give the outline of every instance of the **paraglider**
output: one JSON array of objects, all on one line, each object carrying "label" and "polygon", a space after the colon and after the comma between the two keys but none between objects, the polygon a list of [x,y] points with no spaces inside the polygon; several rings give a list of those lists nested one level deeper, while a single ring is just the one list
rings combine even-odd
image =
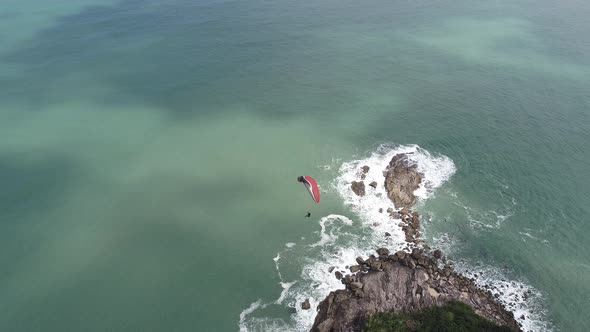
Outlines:
[{"label": "paraglider", "polygon": [[309,176],[300,176],[297,178],[298,182],[299,182],[303,183],[310,194],[312,198],[316,203],[320,203],[320,199],[319,190],[316,182],[315,179]]}]

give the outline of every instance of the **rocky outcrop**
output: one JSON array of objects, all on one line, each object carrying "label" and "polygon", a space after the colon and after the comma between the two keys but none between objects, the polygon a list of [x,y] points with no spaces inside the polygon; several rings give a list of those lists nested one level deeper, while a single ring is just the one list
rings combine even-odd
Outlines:
[{"label": "rocky outcrop", "polygon": [[301,303],[301,308],[304,310],[309,310],[311,307],[311,303],[310,305],[309,299],[306,299],[305,301]]},{"label": "rocky outcrop", "polygon": [[365,194],[365,185],[363,181],[358,181],[360,182],[354,181],[351,184],[351,189],[356,195],[360,196],[364,196]]},{"label": "rocky outcrop", "polygon": [[395,311],[416,311],[435,305],[443,305],[452,300],[460,301],[469,305],[481,316],[516,331],[520,329],[512,314],[504,309],[501,305],[494,301],[491,293],[477,288],[472,281],[452,271],[449,266],[439,267],[434,259],[419,249],[414,249],[412,253],[400,251],[390,256],[386,248],[380,248],[377,253],[379,257],[372,256],[367,259],[357,258],[357,262],[364,261],[363,265],[369,272],[346,275],[341,281],[346,285],[345,289],[332,292],[318,305],[318,312],[311,332],[348,331],[362,331],[370,315],[380,312]]},{"label": "rocky outcrop", "polygon": [[419,186],[423,176],[417,170],[417,165],[412,163],[406,154],[398,154],[393,157],[384,173],[385,177],[385,187],[389,197],[397,208],[410,207],[415,203],[416,198],[413,193]]},{"label": "rocky outcrop", "polygon": [[414,211],[405,208],[396,214],[391,216],[396,219],[400,219],[401,221],[399,225],[402,229],[405,235],[405,241],[409,243],[413,243],[415,244],[420,242],[420,224],[419,215]]},{"label": "rocky outcrop", "polygon": [[[417,171],[417,166],[411,162],[406,154],[395,155],[384,172],[386,189],[389,197],[397,209],[388,208],[386,212],[390,215],[391,220],[399,220],[399,226],[404,232],[408,248],[413,248],[411,252],[399,251],[392,255],[387,248],[378,248],[376,254],[366,258],[356,257],[356,265],[350,266],[351,275],[336,271],[335,275],[347,288],[333,292],[318,305],[318,313],[311,331],[316,332],[333,332],[361,331],[365,325],[369,316],[376,313],[391,311],[414,311],[424,309],[434,305],[443,305],[451,301],[460,301],[472,307],[476,313],[500,325],[504,325],[515,331],[521,330],[512,313],[506,310],[496,301],[489,290],[479,289],[473,281],[454,272],[450,265],[441,265],[447,260],[441,250],[429,251],[429,247],[421,242],[420,235],[420,221],[418,213],[410,209],[417,200],[413,193],[420,185],[423,175]],[[361,182],[352,182],[351,189],[360,197],[365,194],[364,178],[369,169],[367,165],[360,170]]]},{"label": "rocky outcrop", "polygon": [[367,174],[370,169],[370,167],[365,165],[366,166],[361,167],[361,176],[360,174],[361,180],[364,180],[365,179]]}]

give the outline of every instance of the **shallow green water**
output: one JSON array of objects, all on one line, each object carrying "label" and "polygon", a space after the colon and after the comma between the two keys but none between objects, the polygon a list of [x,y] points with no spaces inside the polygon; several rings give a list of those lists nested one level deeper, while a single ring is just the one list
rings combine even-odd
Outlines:
[{"label": "shallow green water", "polygon": [[[590,159],[586,146],[590,139],[590,6],[582,1],[407,2],[403,1],[338,2],[248,1],[51,1],[7,1],[0,10],[0,259],[0,331],[236,331],[240,313],[256,300],[274,301],[282,291],[272,258],[288,243],[317,237],[317,218],[336,213],[358,220],[331,186],[343,161],[367,157],[381,143],[416,144],[433,153],[447,155],[458,169],[451,179],[419,208],[433,218],[424,231],[429,239],[438,239],[446,233],[453,244],[449,254],[459,261],[482,262],[503,270],[511,278],[523,280],[543,294],[546,319],[565,332],[590,330],[590,249],[589,239]],[[314,174],[322,186],[322,203],[315,207],[295,180],[301,174]],[[267,315],[289,320],[288,312],[278,310]],[[297,275],[302,264],[296,263],[289,274]],[[315,219],[301,218],[310,209]]]}]

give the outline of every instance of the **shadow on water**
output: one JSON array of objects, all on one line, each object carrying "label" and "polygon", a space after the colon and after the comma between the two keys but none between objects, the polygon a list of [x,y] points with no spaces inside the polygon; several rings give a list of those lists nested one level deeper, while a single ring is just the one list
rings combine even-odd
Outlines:
[{"label": "shadow on water", "polygon": [[[20,68],[17,76],[0,82],[2,101],[33,109],[41,109],[48,105],[61,103],[65,100],[83,98],[93,100],[99,104],[146,104],[166,110],[173,115],[190,115],[205,112],[218,112],[235,105],[250,104],[256,111],[281,116],[318,107],[300,96],[308,94],[318,100],[326,95],[317,93],[317,88],[326,81],[312,82],[312,86],[298,83],[297,78],[309,71],[299,58],[310,45],[310,41],[288,31],[294,25],[304,23],[289,17],[271,5],[261,13],[252,5],[242,2],[213,2],[202,4],[186,1],[169,4],[161,2],[121,1],[113,6],[92,6],[75,14],[60,18],[53,26],[38,33],[17,50],[10,51],[2,56],[2,62]],[[328,85],[328,92],[346,101],[348,94]],[[274,14],[287,21],[282,23]]]},{"label": "shadow on water", "polygon": [[65,203],[67,197],[65,193],[77,174],[75,165],[66,158],[55,157],[42,160],[22,160],[18,154],[11,154],[3,153],[0,159],[0,182],[2,186],[0,193],[0,239],[1,244],[0,257],[0,266],[5,266],[0,271],[0,293],[3,292],[4,285],[3,281],[28,263],[30,258],[43,250],[44,229],[51,226],[56,222],[47,216],[48,211]]},{"label": "shadow on water", "polygon": [[[235,330],[236,322],[226,318],[226,309],[238,313],[246,303],[226,300],[235,297],[235,289],[231,287],[206,287],[207,281],[216,279],[230,282],[236,270],[241,270],[240,279],[251,288],[261,288],[269,281],[259,276],[273,272],[253,262],[224,260],[232,265],[232,269],[225,271],[212,261],[214,257],[200,255],[199,253],[225,250],[223,244],[208,236],[189,233],[162,223],[146,221],[145,226],[132,232],[112,233],[109,244],[102,244],[100,257],[87,262],[70,262],[68,266],[58,263],[59,273],[52,262],[39,261],[35,263],[39,273],[35,275],[24,274],[11,284],[14,288],[0,291],[7,296],[0,302],[4,317],[0,325],[5,330],[39,331],[56,329],[97,331],[112,330],[144,329],[165,330],[171,328],[188,331],[195,329],[195,317],[199,317],[197,325],[208,329]],[[207,319],[216,322],[212,327],[201,315],[207,311]],[[186,252],[194,252],[194,260],[186,260]]]},{"label": "shadow on water", "polygon": [[[113,187],[108,191],[83,185],[74,192],[63,190],[77,172],[75,167],[62,160],[15,162],[19,158],[7,155],[0,163],[0,180],[11,189],[2,194],[0,233],[2,237],[0,292],[3,296],[0,305],[4,314],[0,327],[4,330],[32,331],[57,329],[98,331],[154,328],[162,331],[171,326],[179,330],[195,329],[195,318],[205,330],[217,329],[230,331],[236,328],[236,321],[228,319],[227,311],[237,314],[253,299],[273,290],[267,286],[275,282],[274,267],[271,260],[244,260],[243,257],[264,257],[267,252],[283,245],[279,238],[269,238],[260,232],[260,219],[280,220],[280,215],[254,215],[247,207],[253,192],[266,190],[265,184],[253,177],[226,178],[227,182],[201,180],[195,185],[190,185],[182,175],[164,174],[143,180],[130,187]],[[229,207],[243,207],[244,218],[234,219],[224,211]],[[96,210],[80,212],[85,206],[74,206],[80,199],[86,203],[96,198]],[[293,234],[295,225],[276,225]],[[209,287],[211,279],[219,282],[213,287]],[[240,283],[234,282],[239,273]],[[145,202],[159,202],[152,206]],[[252,243],[262,241],[266,245]]]},{"label": "shadow on water", "polygon": [[0,160],[0,182],[3,188],[0,192],[1,209],[0,214],[0,224],[9,224],[15,219],[27,219],[26,216],[37,214],[39,210],[44,210],[59,204],[69,184],[76,175],[75,167],[65,158],[54,157],[41,160],[22,160],[18,154],[12,154],[2,153]]},{"label": "shadow on water", "polygon": [[[186,87],[202,84],[216,78],[206,75],[202,71],[222,71],[220,57],[230,50],[225,49],[214,55],[215,49],[200,42],[207,33],[207,25],[209,10],[182,9],[167,14],[165,5],[156,9],[144,8],[144,1],[122,1],[113,6],[95,6],[87,8],[76,14],[61,18],[50,28],[42,31],[16,51],[11,52],[2,58],[6,62],[24,66],[19,78],[4,83],[4,98],[11,97],[36,109],[74,97],[81,88],[78,84],[107,85],[107,95],[94,96],[105,103],[137,102],[160,106],[166,109],[178,104],[177,100],[182,100],[184,94],[190,94]],[[194,38],[180,44],[175,30],[182,27],[194,31]],[[82,81],[68,81],[74,75],[82,75]],[[172,11],[176,6],[169,6]]]},{"label": "shadow on water", "polygon": [[[324,4],[295,4],[287,1],[273,2],[208,1],[204,3],[191,1],[176,1],[172,4],[156,1],[122,0],[111,6],[92,6],[57,20],[53,26],[38,33],[18,48],[3,55],[1,61],[20,69],[15,77],[0,82],[0,95],[4,101],[32,109],[39,109],[71,99],[85,98],[100,104],[145,104],[161,108],[173,116],[188,116],[208,112],[223,112],[237,105],[248,105],[256,112],[274,117],[285,117],[322,112],[332,116],[365,107],[362,101],[373,96],[358,91],[359,86],[391,95],[398,91],[386,85],[400,86],[406,84],[386,70],[398,61],[395,39],[375,40],[379,47],[361,42],[370,40],[376,28],[363,20],[369,19],[385,24],[386,29],[394,30],[422,19],[413,6],[400,4],[394,8],[386,2],[376,1],[374,6],[384,6],[385,10],[379,11],[352,1],[344,2],[330,1]],[[431,1],[432,9],[439,10],[440,4]],[[452,9],[460,9],[461,5],[447,4]],[[368,54],[366,46],[372,47]]]}]

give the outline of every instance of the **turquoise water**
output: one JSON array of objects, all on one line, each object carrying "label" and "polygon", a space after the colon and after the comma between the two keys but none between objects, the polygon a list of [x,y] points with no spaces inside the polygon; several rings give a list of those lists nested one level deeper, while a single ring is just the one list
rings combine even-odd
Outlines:
[{"label": "turquoise water", "polygon": [[[590,243],[588,239],[590,206],[590,155],[585,147],[590,140],[590,5],[581,1],[450,1],[362,1],[125,1],[6,1],[0,10],[0,240],[0,331],[235,331],[241,329],[298,329],[314,317],[291,308],[306,290],[322,284],[307,268],[326,263],[325,251],[352,243],[372,241],[369,216],[351,208],[338,184],[346,180],[346,162],[368,159],[383,144],[391,148],[416,144],[434,156],[447,156],[456,170],[417,207],[432,220],[425,223],[425,235],[462,266],[540,293],[526,303],[531,328],[570,331],[590,331]],[[295,178],[301,174],[314,175],[322,188],[322,203],[315,206]],[[324,219],[334,241],[315,246],[322,234],[319,222],[328,215],[344,216]],[[287,284],[295,282],[282,301],[277,301]],[[302,218],[310,210],[313,218]]]}]

